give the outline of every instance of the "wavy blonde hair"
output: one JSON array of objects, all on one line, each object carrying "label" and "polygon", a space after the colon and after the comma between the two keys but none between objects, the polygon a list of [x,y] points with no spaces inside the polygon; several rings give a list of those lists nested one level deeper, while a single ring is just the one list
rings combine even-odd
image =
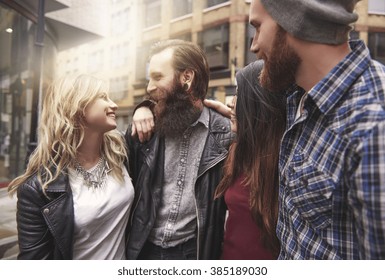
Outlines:
[{"label": "wavy blonde hair", "polygon": [[[24,174],[14,179],[8,186],[8,191],[11,195],[15,193],[18,187],[36,173],[44,193],[49,184],[57,179],[62,172],[71,165],[76,157],[78,149],[84,138],[84,131],[85,127],[84,118],[86,107],[91,104],[103,93],[108,93],[108,84],[102,80],[88,75],[79,75],[77,76],[67,76],[56,81],[49,87],[44,99],[38,134],[38,144],[36,150],[31,154],[26,170]],[[127,158],[127,153],[124,140],[121,134],[116,129],[105,133],[101,150],[109,165],[113,176],[122,181],[123,177],[121,166]]]}]

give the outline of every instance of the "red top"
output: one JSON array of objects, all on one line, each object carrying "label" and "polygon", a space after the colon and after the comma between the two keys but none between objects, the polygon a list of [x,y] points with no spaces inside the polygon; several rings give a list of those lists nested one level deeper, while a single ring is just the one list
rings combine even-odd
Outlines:
[{"label": "red top", "polygon": [[226,222],[224,239],[223,250],[221,259],[240,260],[266,260],[273,259],[272,254],[262,245],[260,238],[260,229],[256,224],[252,218],[249,203],[249,198],[250,192],[248,187],[241,184],[244,177],[240,176],[226,191],[224,196],[229,212],[228,217]]}]

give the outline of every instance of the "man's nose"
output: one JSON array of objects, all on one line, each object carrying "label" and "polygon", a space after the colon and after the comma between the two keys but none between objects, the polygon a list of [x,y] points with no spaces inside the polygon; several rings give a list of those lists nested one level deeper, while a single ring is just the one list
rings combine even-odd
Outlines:
[{"label": "man's nose", "polygon": [[147,86],[147,92],[149,93],[153,92],[156,88],[153,82],[150,80]]},{"label": "man's nose", "polygon": [[258,52],[257,37],[258,39],[257,34],[254,35],[256,36],[254,36],[250,47],[250,51],[253,53],[257,53]]}]

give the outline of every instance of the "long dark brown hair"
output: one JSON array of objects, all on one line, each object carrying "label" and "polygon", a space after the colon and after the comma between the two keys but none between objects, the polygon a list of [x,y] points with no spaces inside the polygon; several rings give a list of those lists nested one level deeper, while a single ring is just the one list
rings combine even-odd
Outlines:
[{"label": "long dark brown hair", "polygon": [[244,179],[242,183],[250,188],[250,209],[253,218],[261,230],[262,241],[275,257],[279,254],[279,244],[276,234],[276,226],[278,214],[278,191],[279,187],[278,168],[279,149],[281,138],[285,129],[285,94],[272,93],[262,89],[258,82],[263,63],[262,61],[256,61],[241,69],[236,76],[238,87],[236,106],[236,119],[237,131],[235,141],[231,146],[229,154],[224,167],[224,176],[216,190],[216,197],[222,196],[228,188],[243,173]]}]

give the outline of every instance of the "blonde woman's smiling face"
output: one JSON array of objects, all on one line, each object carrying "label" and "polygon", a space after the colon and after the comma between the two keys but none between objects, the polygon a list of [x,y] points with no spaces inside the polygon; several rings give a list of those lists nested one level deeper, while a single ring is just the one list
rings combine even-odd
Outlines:
[{"label": "blonde woman's smiling face", "polygon": [[109,97],[107,93],[99,93],[98,97],[90,104],[86,107],[85,112],[85,119],[87,127],[96,131],[102,132],[103,133],[111,130],[117,128],[116,117],[116,111],[118,107]]}]

